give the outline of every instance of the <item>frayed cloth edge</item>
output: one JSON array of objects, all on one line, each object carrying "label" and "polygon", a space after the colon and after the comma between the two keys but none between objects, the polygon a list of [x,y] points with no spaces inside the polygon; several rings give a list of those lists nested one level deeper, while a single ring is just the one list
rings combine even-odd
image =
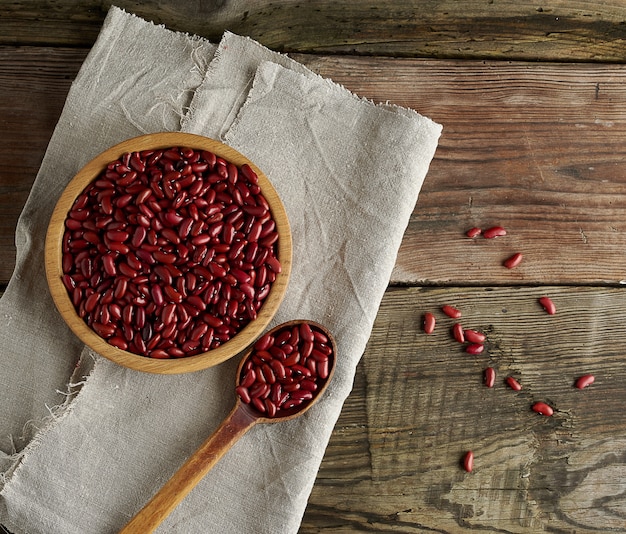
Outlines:
[{"label": "frayed cloth edge", "polygon": [[36,422],[32,420],[25,423],[23,430],[23,436],[32,433],[32,437],[22,450],[14,452],[7,457],[10,466],[4,471],[0,473],[0,497],[2,497],[5,488],[11,481],[30,452],[37,448],[47,433],[72,412],[75,404],[93,372],[98,364],[99,357],[92,350],[85,348],[75,368],[74,372],[70,377],[65,391],[57,390],[57,392],[65,397],[62,403],[51,407],[46,405],[49,415]]}]

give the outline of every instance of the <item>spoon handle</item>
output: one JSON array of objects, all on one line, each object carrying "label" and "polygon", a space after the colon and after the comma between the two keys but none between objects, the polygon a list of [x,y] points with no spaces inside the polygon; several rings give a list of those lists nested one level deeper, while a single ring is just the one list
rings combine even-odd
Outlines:
[{"label": "spoon handle", "polygon": [[238,402],[230,413],[215,431],[187,460],[169,480],[139,512],[132,518],[120,532],[120,534],[141,533],[152,533],[184,498],[191,491],[238,439],[258,421],[257,417],[245,406]]}]

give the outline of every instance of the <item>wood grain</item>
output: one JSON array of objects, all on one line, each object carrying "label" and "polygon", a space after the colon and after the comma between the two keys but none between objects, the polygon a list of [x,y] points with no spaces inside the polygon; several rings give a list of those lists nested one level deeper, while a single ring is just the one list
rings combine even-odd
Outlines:
[{"label": "wood grain", "polygon": [[[308,506],[300,532],[464,532],[480,528],[492,532],[624,532],[626,508],[622,484],[626,473],[626,420],[621,413],[625,400],[626,361],[622,356],[626,334],[623,327],[623,290],[606,288],[396,288],[386,293],[364,358],[359,365],[354,388],[337,423]],[[463,311],[462,324],[485,331],[489,339],[481,356],[467,356],[448,331],[453,321],[439,311],[444,302],[458,306]],[[432,310],[439,320],[435,333],[429,336],[420,329],[423,312]],[[557,314],[549,317],[537,303],[537,297],[547,293],[556,301]],[[531,403],[541,400],[555,407],[555,416],[548,418],[531,412]],[[481,374],[488,364],[496,368],[498,377],[494,389],[483,387]],[[593,372],[597,382],[584,391],[573,387],[576,376]],[[475,452],[474,472],[467,474],[459,463],[467,449]],[[502,382],[510,373],[524,385],[520,392],[514,392]]]},{"label": "wood grain", "polygon": [[[178,30],[198,34],[217,42],[225,29],[251,36],[269,47],[280,50],[331,54],[340,53],[413,57],[622,62],[626,57],[624,43],[626,36],[626,6],[623,2],[609,1],[581,2],[549,1],[541,3],[510,0],[467,0],[460,4],[454,0],[421,0],[399,1],[361,0],[357,2],[339,2],[331,0],[259,0],[203,1],[181,0],[176,2],[119,0],[114,4],[142,17]],[[95,40],[110,4],[93,0],[58,0],[53,3],[40,0],[5,2],[0,20],[0,44],[18,45],[91,46]]]},{"label": "wood grain", "polygon": [[[396,59],[319,57],[306,62],[312,68],[375,102],[388,101],[418,110],[445,127],[404,240],[393,277],[393,282],[426,284],[545,283],[583,283],[622,284],[624,279],[623,252],[626,248],[626,198],[625,177],[621,167],[626,158],[623,141],[626,131],[626,115],[624,111],[626,68],[622,65],[567,65],[489,62],[450,62]],[[473,226],[485,227],[495,224],[502,224],[510,231],[507,239],[467,241],[463,232]],[[516,251],[526,255],[523,264],[512,272],[502,268],[502,261]]]},{"label": "wood grain", "polygon": [[208,437],[140,511],[120,530],[119,534],[133,534],[137,533],[148,534],[154,532],[160,525],[233,445],[253,426],[260,420],[254,411],[247,405],[238,402],[212,435]]},{"label": "wood grain", "polygon": [[17,221],[27,198],[51,136],[64,104],[70,85],[86,56],[86,50],[27,47],[10,47],[0,47],[0,121],[2,136],[0,147],[0,255],[0,283],[6,283],[13,271],[15,260],[14,238]]}]

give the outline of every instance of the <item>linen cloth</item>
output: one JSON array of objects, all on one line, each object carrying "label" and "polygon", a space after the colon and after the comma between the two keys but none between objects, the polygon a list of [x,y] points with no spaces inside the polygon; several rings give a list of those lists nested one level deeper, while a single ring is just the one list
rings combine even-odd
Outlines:
[{"label": "linen cloth", "polygon": [[122,368],[85,348],[62,322],[48,293],[43,268],[43,247],[47,221],[64,186],[87,161],[111,145],[142,133],[182,130],[220,139],[251,158],[266,174],[283,200],[293,232],[293,269],[286,296],[271,326],[297,317],[321,322],[333,332],[338,346],[337,368],[331,385],[321,401],[301,418],[273,425],[257,425],[242,437],[160,527],[159,532],[202,533],[296,533],[332,430],[351,388],[356,366],[364,351],[403,236],[437,145],[441,126],[411,110],[387,105],[376,105],[317,75],[300,64],[249,39],[227,32],[217,46],[200,37],[174,32],[112,6],[98,38],[70,90],[67,100],[18,225],[16,270],[0,303],[0,521],[16,534],[105,533],[118,531],[214,430],[234,405],[235,360],[190,375],[152,375]]}]

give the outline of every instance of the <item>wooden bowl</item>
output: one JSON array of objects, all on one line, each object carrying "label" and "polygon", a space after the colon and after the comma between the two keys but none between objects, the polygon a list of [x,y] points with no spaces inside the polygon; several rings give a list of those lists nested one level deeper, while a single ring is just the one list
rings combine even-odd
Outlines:
[{"label": "wooden bowl", "polygon": [[[84,343],[103,356],[125,367],[150,373],[169,374],[191,372],[211,367],[239,354],[254,342],[272,320],[285,294],[291,269],[292,245],[290,228],[285,210],[277,193],[261,170],[243,155],[232,148],[217,141],[197,135],[182,133],[159,133],[145,135],[127,140],[106,150],[84,166],[68,184],[56,205],[49,224],[45,247],[45,266],[47,280],[54,303],[70,328]],[[238,166],[248,164],[257,175],[261,192],[267,201],[279,236],[276,245],[277,255],[281,268],[255,318],[224,343],[203,353],[176,358],[159,359],[134,353],[115,347],[98,334],[80,317],[62,280],[63,239],[67,217],[76,199],[100,174],[108,164],[128,153],[158,149],[165,149],[172,147],[186,147],[198,150],[206,150]]]}]

